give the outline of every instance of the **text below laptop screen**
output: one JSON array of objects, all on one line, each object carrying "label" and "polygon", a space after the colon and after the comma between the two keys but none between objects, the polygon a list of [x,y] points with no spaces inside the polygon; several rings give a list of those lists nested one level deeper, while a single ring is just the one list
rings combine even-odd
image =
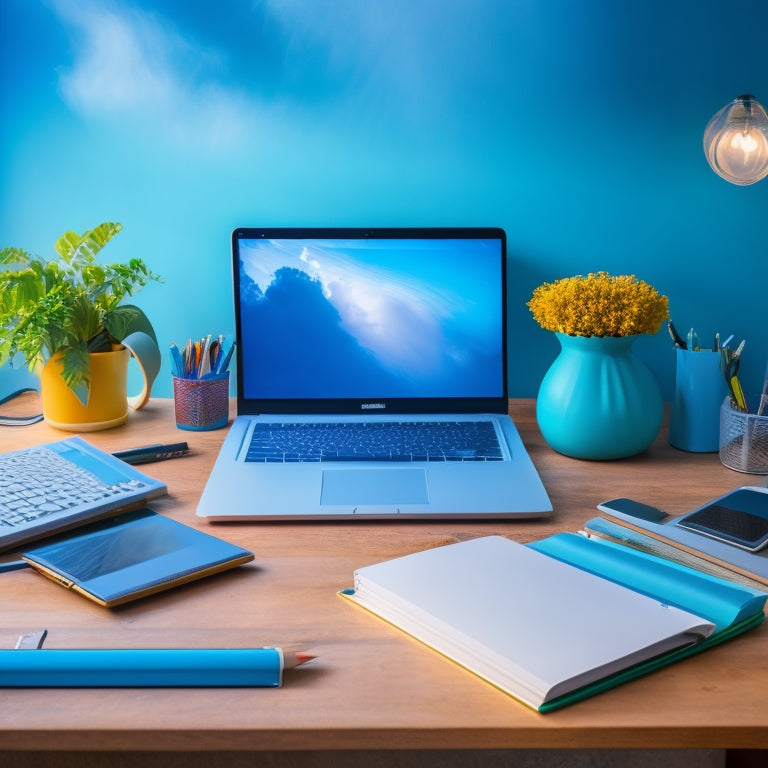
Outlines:
[{"label": "text below laptop screen", "polygon": [[482,237],[359,236],[353,237],[269,237],[270,231],[236,230],[234,238],[236,307],[238,313],[240,397],[249,400],[358,400],[500,398],[505,396],[504,313],[504,233]]}]

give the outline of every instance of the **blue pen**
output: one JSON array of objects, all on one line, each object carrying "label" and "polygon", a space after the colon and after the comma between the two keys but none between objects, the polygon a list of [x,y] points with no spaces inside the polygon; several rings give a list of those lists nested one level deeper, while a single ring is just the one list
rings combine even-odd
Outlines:
[{"label": "blue pen", "polygon": [[221,360],[217,368],[217,373],[222,373],[227,370],[235,347],[235,342],[233,341],[230,346],[228,350]]},{"label": "blue pen", "polygon": [[26,561],[22,560],[17,560],[15,561],[0,563],[0,573],[23,569],[29,567],[29,565]]},{"label": "blue pen", "polygon": [[185,368],[183,359],[180,351],[175,343],[170,346],[171,355],[171,359],[173,375],[179,378],[183,377]]},{"label": "blue pen", "polygon": [[304,663],[315,657],[304,653],[284,653],[280,648],[252,648],[248,649],[104,649],[0,650],[0,687],[278,687],[282,685],[283,671]]}]

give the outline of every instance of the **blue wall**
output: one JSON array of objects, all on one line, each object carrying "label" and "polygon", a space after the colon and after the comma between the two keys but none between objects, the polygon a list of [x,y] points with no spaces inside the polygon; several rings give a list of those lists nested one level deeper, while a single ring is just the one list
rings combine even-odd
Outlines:
[{"label": "blue wall", "polygon": [[[162,345],[233,328],[228,236],[234,226],[331,225],[497,225],[509,233],[511,395],[534,396],[542,375],[559,350],[555,339],[535,324],[524,304],[538,283],[594,270],[636,274],[669,296],[673,318],[683,331],[694,324],[704,339],[719,331],[747,340],[742,367],[744,389],[758,389],[768,360],[768,180],[750,187],[732,186],[711,173],[700,143],[707,119],[734,96],[751,91],[768,106],[768,3],[760,0],[287,0],[149,1],[1,0],[0,5],[0,242],[51,255],[54,240],[66,229],[82,231],[104,220],[122,221],[124,230],[103,254],[115,261],[139,254],[165,281],[144,289],[137,301],[153,319]],[[666,332],[639,340],[637,350],[655,372],[667,400],[672,393],[674,355]],[[25,381],[24,369],[0,368],[0,395]],[[171,394],[167,360],[154,393]]]}]

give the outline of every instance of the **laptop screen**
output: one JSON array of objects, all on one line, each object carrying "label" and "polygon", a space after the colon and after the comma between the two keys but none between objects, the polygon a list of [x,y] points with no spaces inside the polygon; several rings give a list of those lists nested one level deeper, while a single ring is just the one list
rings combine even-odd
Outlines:
[{"label": "laptop screen", "polygon": [[397,412],[506,411],[505,296],[505,235],[501,229],[360,230],[242,229],[233,231],[235,302],[238,349],[238,401],[241,413],[278,412],[354,412],[384,410]]}]

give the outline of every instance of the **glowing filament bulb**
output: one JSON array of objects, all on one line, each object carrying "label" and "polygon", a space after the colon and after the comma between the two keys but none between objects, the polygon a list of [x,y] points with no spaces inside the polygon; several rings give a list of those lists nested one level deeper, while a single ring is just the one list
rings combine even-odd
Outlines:
[{"label": "glowing filament bulb", "polygon": [[749,95],[742,95],[715,114],[707,126],[704,136],[704,150],[708,161],[713,170],[723,178],[735,184],[742,185],[753,184],[768,175],[768,116],[762,106]]}]

